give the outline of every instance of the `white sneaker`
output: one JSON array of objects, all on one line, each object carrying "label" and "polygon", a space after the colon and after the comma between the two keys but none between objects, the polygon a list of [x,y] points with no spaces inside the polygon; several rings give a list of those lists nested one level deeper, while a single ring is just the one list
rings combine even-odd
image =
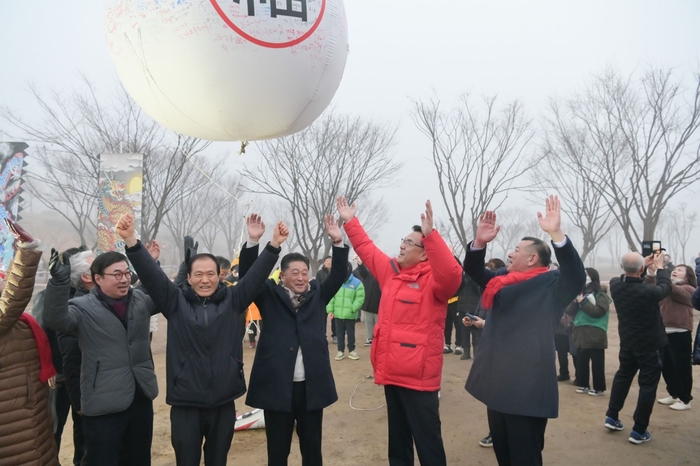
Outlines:
[{"label": "white sneaker", "polygon": [[585,394],[589,393],[590,389],[589,387],[578,387],[576,391],[576,393],[581,394]]},{"label": "white sneaker", "polygon": [[342,352],[338,351],[334,359],[338,361],[342,360],[346,357],[345,356],[344,352]]},{"label": "white sneaker", "polygon": [[348,358],[352,360],[359,360],[359,355],[354,351],[350,351],[348,355]]},{"label": "white sneaker", "polygon": [[665,398],[658,399],[657,402],[664,405],[672,405],[678,401],[680,401],[678,399],[671,396],[669,396]]},{"label": "white sneaker", "polygon": [[463,348],[460,346],[456,346],[454,350],[454,354],[457,355],[462,355],[464,352]]},{"label": "white sneaker", "polygon": [[679,400],[673,404],[669,406],[672,409],[678,411],[682,411],[691,409],[691,407],[690,403],[687,404]]}]

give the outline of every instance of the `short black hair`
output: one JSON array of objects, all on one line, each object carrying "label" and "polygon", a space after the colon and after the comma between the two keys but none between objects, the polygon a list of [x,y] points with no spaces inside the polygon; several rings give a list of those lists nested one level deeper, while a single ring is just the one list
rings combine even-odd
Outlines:
[{"label": "short black hair", "polygon": [[108,251],[96,257],[93,262],[90,268],[91,276],[94,283],[95,281],[95,276],[98,275],[102,276],[107,268],[115,263],[124,262],[128,263],[127,257],[119,252],[113,251]]},{"label": "short black hair", "polygon": [[188,276],[192,271],[192,266],[194,262],[198,260],[209,259],[213,261],[216,265],[217,269],[217,276],[220,272],[220,268],[219,263],[216,256],[209,253],[200,253],[191,257],[187,265]]},{"label": "short black hair", "polygon": [[[489,268],[493,271],[506,267],[506,265],[504,261],[498,258],[492,258],[486,263],[487,268]],[[491,265],[491,267],[488,266]]]},{"label": "short black hair", "polygon": [[280,267],[282,272],[288,269],[290,263],[299,261],[304,262],[307,266],[307,268],[311,265],[308,258],[302,254],[298,253],[288,253],[282,258]]},{"label": "short black hair", "polygon": [[324,257],[323,261],[325,262],[325,260],[330,259],[332,259],[332,257],[333,256],[329,255],[325,257]]},{"label": "short black hair", "polygon": [[216,261],[219,266],[220,271],[221,270],[229,270],[231,267],[231,261],[222,256],[216,256]]},{"label": "short black hair", "polygon": [[412,228],[413,233],[414,232],[417,232],[422,234],[422,227],[418,225],[414,225]]},{"label": "short black hair", "polygon": [[521,241],[530,241],[532,242],[539,260],[539,263],[543,266],[548,267],[551,262],[551,250],[547,244],[542,240],[538,238],[532,237],[523,237]]}]

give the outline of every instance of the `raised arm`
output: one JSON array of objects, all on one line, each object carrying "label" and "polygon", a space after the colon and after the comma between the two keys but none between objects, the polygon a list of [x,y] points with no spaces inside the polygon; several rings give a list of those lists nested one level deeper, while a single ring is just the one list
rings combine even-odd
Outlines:
[{"label": "raised arm", "polygon": [[371,240],[364,230],[356,216],[357,208],[355,203],[349,205],[345,197],[340,196],[337,201],[337,206],[340,217],[344,222],[343,227],[353,248],[362,261],[381,286],[394,274],[398,273],[398,269],[393,270],[390,257],[382,252]]},{"label": "raised arm", "polygon": [[70,264],[63,264],[60,260],[58,251],[52,248],[49,264],[49,270],[51,278],[47,284],[45,296],[44,315],[44,322],[47,327],[58,332],[65,332],[74,331],[78,327],[80,316],[79,312],[75,306],[70,306],[68,303],[70,299]]},{"label": "raised arm", "polygon": [[497,219],[496,211],[487,211],[479,217],[475,240],[469,243],[466,248],[465,257],[463,265],[464,271],[479,287],[485,288],[487,284],[496,274],[485,268],[485,262],[486,248],[489,243],[494,240],[500,230],[500,226],[496,225]]},{"label": "raised arm", "polygon": [[155,307],[167,318],[177,309],[177,304],[181,291],[168,277],[156,262],[149,251],[136,238],[134,230],[134,219],[129,213],[121,217],[116,226],[117,232],[126,244],[126,255],[133,266]]},{"label": "raised arm", "polygon": [[26,308],[31,299],[35,281],[37,267],[41,257],[42,252],[35,248],[29,249],[18,247],[14,257],[7,272],[5,286],[0,297],[0,335],[10,331]]},{"label": "raised arm", "polygon": [[345,282],[348,264],[349,248],[342,243],[342,234],[334,216],[327,214],[324,220],[326,227],[326,232],[332,240],[332,261],[331,270],[328,276],[321,285],[321,298],[323,303],[327,304],[331,301],[343,284]]},{"label": "raised arm", "polygon": [[433,229],[433,212],[431,203],[428,199],[426,203],[426,210],[421,216],[421,227],[424,245],[432,271],[432,279],[434,282],[434,288],[436,296],[441,301],[446,301],[453,296],[460,286],[462,281],[462,268],[458,262],[454,258],[449,248],[437,231]]}]

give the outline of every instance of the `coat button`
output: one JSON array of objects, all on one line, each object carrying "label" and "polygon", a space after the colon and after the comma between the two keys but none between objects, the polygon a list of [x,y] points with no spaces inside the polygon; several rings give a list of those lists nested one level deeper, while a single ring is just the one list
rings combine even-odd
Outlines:
[{"label": "coat button", "polygon": [[290,347],[289,350],[291,352],[295,351],[294,350],[294,347]]}]

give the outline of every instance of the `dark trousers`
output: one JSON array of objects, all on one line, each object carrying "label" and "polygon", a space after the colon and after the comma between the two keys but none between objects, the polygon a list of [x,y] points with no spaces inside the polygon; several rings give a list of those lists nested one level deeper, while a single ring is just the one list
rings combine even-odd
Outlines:
[{"label": "dark trousers", "polygon": [[446,457],[441,432],[441,423],[439,413],[439,403],[438,392],[424,392],[391,385],[386,385],[385,391],[388,419],[389,441],[389,466],[412,466],[414,462],[414,442],[421,466],[446,466]]},{"label": "dark trousers", "polygon": [[344,319],[336,318],[335,323],[338,341],[337,346],[339,352],[344,352],[345,348],[345,336],[347,332],[347,345],[350,352],[354,351],[356,347],[355,336],[355,327],[356,321],[353,319]]},{"label": "dark trousers", "polygon": [[568,335],[563,334],[555,334],[555,346],[557,354],[559,365],[559,374],[563,376],[569,376],[569,365],[568,361],[569,347],[569,339]]},{"label": "dark trousers", "polygon": [[585,387],[591,387],[590,382],[590,378],[589,363],[592,369],[593,389],[597,391],[606,391],[605,368],[605,349],[600,349],[579,349],[578,354],[575,359],[576,367],[576,377],[578,386]]},{"label": "dark trousers", "polygon": [[542,466],[542,453],[544,446],[544,436],[548,419],[508,414],[488,409],[487,414],[490,431],[493,441],[493,446],[499,466]]},{"label": "dark trousers", "polygon": [[175,453],[177,466],[199,466],[202,452],[202,442],[204,439],[204,460],[206,466],[225,466],[227,462],[227,455],[230,449],[234,433],[236,418],[236,411],[234,401],[225,405],[210,409],[184,406],[172,406],[170,411],[171,427],[171,440]]},{"label": "dark trousers", "polygon": [[88,456],[87,462],[88,466],[151,466],[151,448],[153,429],[153,403],[137,388],[133,402],[127,409],[121,412],[97,416],[83,416],[83,429]]},{"label": "dark trousers", "polygon": [[639,371],[638,383],[639,387],[639,394],[636,409],[633,416],[635,423],[633,429],[641,435],[646,431],[656,398],[656,391],[661,376],[662,366],[662,354],[664,350],[641,353],[637,353],[631,350],[621,348],[619,355],[620,366],[614,377],[609,403],[609,407],[606,415],[615,419],[619,419],[619,412],[623,407],[635,374]]},{"label": "dark trousers", "polygon": [[674,398],[678,398],[686,404],[690,402],[693,398],[691,394],[692,386],[692,332],[688,332],[672,333],[668,334],[668,344],[663,353],[663,366],[662,373],[668,393]]},{"label": "dark trousers", "polygon": [[306,405],[306,387],[305,382],[293,382],[292,411],[280,411],[264,410],[265,424],[265,430],[267,441],[268,466],[286,466],[291,448],[292,437],[295,423],[302,458],[302,466],[322,466],[323,462],[322,455],[322,431],[323,409],[308,411]]},{"label": "dark trousers", "polygon": [[71,415],[73,423],[73,439],[74,447],[73,466],[83,466],[87,465],[87,450],[85,447],[85,440],[83,430],[83,417],[73,409],[71,411]]},{"label": "dark trousers", "polygon": [[455,331],[455,346],[462,346],[462,335],[461,328],[465,326],[461,323],[461,319],[458,314],[458,313],[453,310],[451,310],[448,304],[444,333],[445,344],[450,345],[452,340],[451,338],[453,327]]},{"label": "dark trousers", "polygon": [[68,414],[70,412],[72,416],[73,426],[73,441],[74,447],[73,466],[80,466],[84,457],[84,441],[82,429],[82,417],[73,410],[71,410],[71,403],[65,383],[57,381],[55,389],[50,391],[50,397],[53,419],[54,417],[54,436],[58,450],[60,450],[61,440]]},{"label": "dark trousers", "polygon": [[473,353],[476,354],[476,349],[479,343],[480,337],[483,330],[477,328],[473,326],[467,327],[462,324],[460,318],[461,334],[461,345],[466,353],[469,354],[470,346],[473,348]]}]

